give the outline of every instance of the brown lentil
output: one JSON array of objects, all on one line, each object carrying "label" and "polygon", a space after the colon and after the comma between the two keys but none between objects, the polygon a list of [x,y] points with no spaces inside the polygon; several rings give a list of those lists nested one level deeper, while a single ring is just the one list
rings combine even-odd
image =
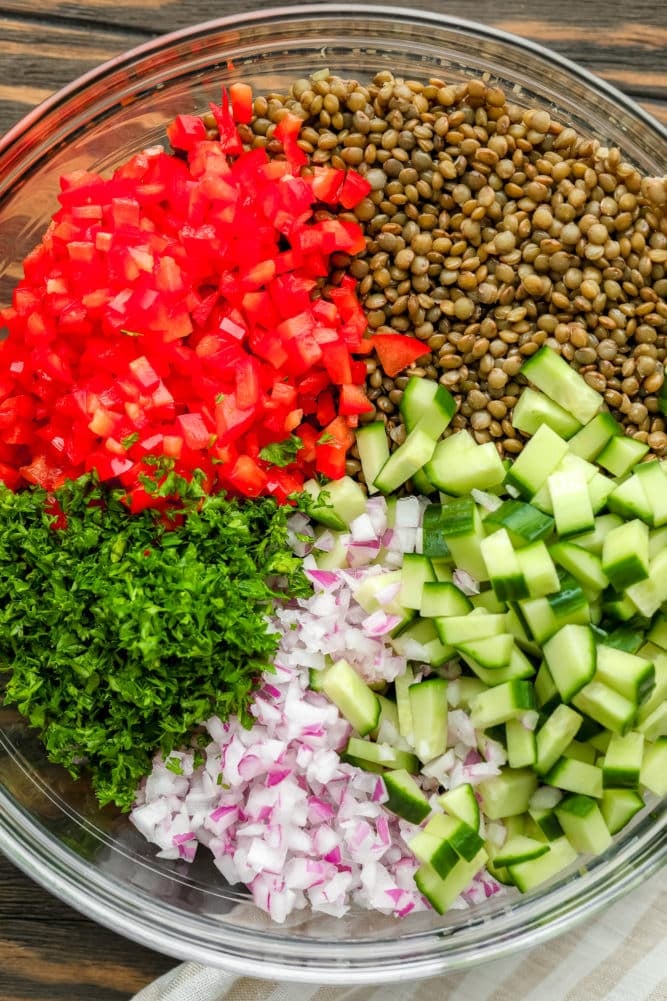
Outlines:
[{"label": "brown lentil", "polygon": [[411,373],[436,378],[454,394],[458,409],[450,428],[470,428],[478,441],[495,440],[501,454],[518,455],[525,442],[511,426],[511,411],[525,382],[520,373],[522,362],[545,343],[562,354],[605,399],[605,403],[630,434],[647,441],[654,455],[667,455],[666,421],[661,414],[667,346],[667,178],[644,177],[614,148],[606,148],[553,119],[547,111],[510,105],[502,89],[479,79],[451,85],[441,80],[404,81],[385,69],[367,85],[318,72],[311,80],[296,80],[288,94],[256,97],[249,132],[253,144],[280,153],[271,133],[287,109],[305,120],[300,140],[314,164],[355,169],[369,181],[371,192],[346,218],[356,218],[366,236],[366,252],[335,264],[334,282],[347,270],[355,277],[371,331],[402,332],[423,340],[427,354],[393,380],[385,377],[375,357],[366,360],[368,387],[375,411],[361,420],[384,419],[394,447],[406,437],[397,405]]}]

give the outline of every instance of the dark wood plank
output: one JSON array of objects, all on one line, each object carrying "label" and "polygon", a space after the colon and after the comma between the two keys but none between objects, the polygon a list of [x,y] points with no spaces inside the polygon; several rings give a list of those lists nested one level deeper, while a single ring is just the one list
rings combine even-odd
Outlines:
[{"label": "dark wood plank", "polygon": [[[238,4],[228,0],[136,0],[117,5],[104,0],[88,3],[67,3],[60,0],[41,0],[38,8],[28,0],[5,0],[0,6],[0,129],[1,133],[48,94],[104,60],[163,31],[173,30],[239,10]],[[551,0],[534,0],[527,14],[525,0],[507,0],[501,5],[494,0],[477,0],[473,13],[478,20],[544,44],[593,71],[644,104],[657,117],[667,123],[667,77],[664,54],[667,49],[667,4],[636,0],[630,17],[626,6],[616,2],[568,3],[555,6]],[[471,10],[468,0],[449,0],[446,11],[453,16],[470,17]],[[442,0],[421,0],[425,9],[442,10]],[[244,9],[253,10],[267,6],[259,0],[245,0]]]},{"label": "dark wood plank", "polygon": [[98,926],[47,893],[0,856],[0,996],[3,1001],[125,1001],[138,990],[173,966],[175,961],[134,944]]}]

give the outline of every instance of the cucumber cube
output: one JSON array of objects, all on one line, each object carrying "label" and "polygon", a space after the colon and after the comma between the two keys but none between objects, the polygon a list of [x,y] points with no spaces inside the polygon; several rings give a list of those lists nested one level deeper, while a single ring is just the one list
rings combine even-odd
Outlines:
[{"label": "cucumber cube", "polygon": [[481,693],[471,701],[470,718],[476,729],[487,729],[523,715],[527,711],[535,708],[534,688],[529,681],[515,679],[504,683]]},{"label": "cucumber cube", "polygon": [[638,788],[644,749],[644,735],[635,731],[631,731],[624,735],[613,734],[609,743],[602,765],[604,787],[629,788]]},{"label": "cucumber cube", "polygon": [[514,645],[514,636],[508,632],[497,636],[489,637],[477,640],[469,640],[456,645],[456,649],[467,661],[472,660],[482,667],[489,669],[498,669],[509,665]]},{"label": "cucumber cube", "polygon": [[554,471],[547,479],[557,532],[561,537],[592,530],[594,524],[594,515],[586,479],[581,471],[572,469]]},{"label": "cucumber cube", "polygon": [[610,833],[614,835],[624,827],[645,805],[642,797],[637,791],[623,788],[619,789],[605,787],[600,805],[601,812]]},{"label": "cucumber cube", "polygon": [[416,754],[422,762],[428,762],[445,753],[447,747],[448,715],[447,690],[447,681],[442,678],[430,678],[408,688],[414,731],[413,741]]},{"label": "cucumber cube", "polygon": [[526,445],[508,471],[505,480],[506,484],[513,487],[523,496],[529,499],[545,484],[549,475],[553,473],[567,452],[567,443],[546,425],[542,425]]},{"label": "cucumber cube", "polygon": [[648,577],[650,564],[648,546],[649,538],[647,525],[638,519],[634,519],[612,530],[604,540],[602,554],[602,570],[616,590],[622,591],[631,585]]},{"label": "cucumber cube", "polygon": [[419,824],[431,813],[431,807],[428,800],[414,778],[404,769],[387,771],[382,777],[389,797],[385,806],[394,813],[415,824]]},{"label": "cucumber cube", "polygon": [[441,879],[445,879],[457,865],[461,858],[450,843],[446,840],[434,834],[422,830],[409,840],[408,845],[417,860],[424,865],[429,866],[437,875]]},{"label": "cucumber cube", "polygon": [[391,493],[408,480],[430,460],[435,450],[435,440],[425,431],[418,427],[409,433],[405,440],[390,456],[381,468],[373,482],[374,486],[383,493]]},{"label": "cucumber cube", "polygon": [[595,678],[574,695],[573,703],[577,710],[599,723],[614,733],[623,734],[629,730],[633,723],[637,712],[636,703],[632,701],[601,681]]},{"label": "cucumber cube", "polygon": [[573,758],[561,757],[545,776],[544,781],[548,784],[568,792],[578,793],[599,799],[602,795],[603,786],[602,775],[602,769],[594,765]]},{"label": "cucumber cube", "polygon": [[358,428],[356,435],[356,444],[364,478],[369,494],[378,493],[378,487],[374,484],[374,480],[388,460],[390,453],[386,427],[382,421],[376,421]]},{"label": "cucumber cube", "polygon": [[650,560],[648,578],[629,586],[627,590],[627,596],[642,615],[650,619],[667,600],[667,549],[663,549]]},{"label": "cucumber cube", "polygon": [[533,435],[541,425],[546,424],[560,436],[565,439],[571,438],[581,427],[580,422],[547,396],[527,387],[522,391],[518,401],[514,407],[512,417],[512,426],[528,435]]},{"label": "cucumber cube", "polygon": [[426,864],[421,866],[414,874],[414,880],[419,890],[430,903],[437,913],[444,914],[458,897],[470,884],[473,879],[488,860],[488,856],[485,850],[481,849],[474,859],[468,862],[460,858],[457,863],[443,880],[432,867]]},{"label": "cucumber cube", "polygon": [[640,656],[631,654],[625,651],[601,644],[597,650],[596,680],[601,681],[638,706],[644,703],[650,695],[655,684],[655,669],[653,663]]},{"label": "cucumber cube", "polygon": [[503,501],[501,505],[494,511],[489,512],[484,519],[484,525],[501,527],[506,528],[509,533],[512,544],[516,547],[548,537],[554,530],[554,519],[530,504],[511,498]]},{"label": "cucumber cube", "polygon": [[523,835],[515,835],[507,840],[503,846],[495,854],[493,860],[495,865],[502,867],[507,867],[538,858],[549,852],[549,844]]},{"label": "cucumber cube", "polygon": [[420,553],[404,553],[401,571],[401,586],[399,594],[400,604],[405,608],[419,610],[422,602],[423,588],[426,581],[435,581],[435,574],[429,558]]},{"label": "cucumber cube", "polygon": [[516,557],[527,588],[529,597],[535,598],[548,595],[558,590],[560,586],[559,578],[551,556],[544,542],[540,540],[516,550]]},{"label": "cucumber cube", "polygon": [[459,856],[467,861],[471,861],[483,847],[483,841],[476,829],[460,819],[443,813],[436,813],[429,821],[424,829],[425,833],[435,836],[447,841],[454,849]]},{"label": "cucumber cube", "polygon": [[521,370],[526,379],[575,417],[580,424],[586,424],[601,410],[604,401],[601,395],[591,388],[581,376],[557,353],[546,345],[541,348],[524,363]]},{"label": "cucumber cube", "polygon": [[609,412],[602,411],[594,417],[571,438],[568,444],[570,452],[589,461],[595,460],[598,455],[613,436],[622,434],[622,428]]},{"label": "cucumber cube", "polygon": [[538,858],[533,859],[508,867],[508,872],[513,882],[521,892],[527,892],[549,880],[577,860],[577,852],[565,836],[549,843],[549,852]]},{"label": "cucumber cube", "polygon": [[380,743],[355,737],[350,737],[345,751],[346,755],[353,759],[363,768],[368,762],[391,770],[402,769],[413,774],[419,773],[419,762],[416,756],[409,752],[395,748],[388,744]]},{"label": "cucumber cube", "polygon": [[640,781],[643,786],[657,796],[661,797],[667,795],[667,737],[662,737],[654,742],[646,744],[640,777]]},{"label": "cucumber cube", "polygon": [[376,728],[380,713],[380,705],[376,695],[365,683],[346,659],[340,659],[322,672],[321,688],[357,732],[362,736],[366,735]]},{"label": "cucumber cube", "polygon": [[441,642],[433,620],[418,618],[401,630],[399,634],[391,638],[390,642],[396,653],[411,660],[437,667],[444,663],[454,655],[454,648]]},{"label": "cucumber cube", "polygon": [[582,716],[564,703],[560,703],[547,718],[536,734],[536,755],[535,770],[540,775],[545,775],[563,754],[578,732],[583,721]]},{"label": "cucumber cube", "polygon": [[443,386],[433,380],[417,376],[411,376],[404,389],[399,408],[404,420],[407,431],[410,432],[418,425],[436,440],[445,430],[456,411],[456,403],[450,392]]},{"label": "cucumber cube", "polygon": [[500,775],[484,780],[478,784],[477,790],[481,798],[482,808],[488,819],[495,820],[523,814],[527,811],[531,797],[537,788],[538,780],[532,768],[514,769],[505,767]]},{"label": "cucumber cube", "polygon": [[459,496],[468,493],[473,489],[488,490],[502,483],[505,476],[505,469],[499,454],[493,441],[479,446],[466,431],[461,431],[440,440],[437,445],[425,469],[426,474],[433,485],[446,493]]},{"label": "cucumber cube", "polygon": [[594,677],[596,665],[596,646],[594,636],[590,626],[574,624],[567,624],[545,642],[543,649],[544,657],[550,673],[563,701],[567,702]]},{"label": "cucumber cube", "polygon": [[465,783],[442,794],[438,797],[438,803],[446,813],[463,821],[475,830],[479,830],[480,817],[479,806],[472,784]]},{"label": "cucumber cube", "polygon": [[572,845],[578,852],[585,853],[601,854],[610,846],[612,839],[597,802],[589,796],[581,795],[567,796],[555,808],[556,816],[566,836]]},{"label": "cucumber cube", "polygon": [[520,768],[534,765],[536,754],[535,734],[532,730],[528,729],[520,719],[515,718],[507,721],[505,725],[505,741],[509,766],[513,768]]},{"label": "cucumber cube", "polygon": [[351,522],[366,511],[367,498],[365,492],[359,483],[347,475],[340,479],[329,482],[325,487],[321,487],[315,480],[309,480],[304,483],[304,492],[310,494],[314,501],[310,511],[311,516],[320,523],[337,531],[345,531]]},{"label": "cucumber cube", "polygon": [[420,612],[421,616],[428,618],[465,615],[472,610],[473,605],[469,598],[455,585],[448,581],[429,581],[424,583],[422,590]]},{"label": "cucumber cube", "polygon": [[611,473],[614,477],[620,478],[626,475],[646,454],[649,449],[648,444],[626,436],[614,436],[606,445],[596,458],[596,462]]},{"label": "cucumber cube", "polygon": [[480,547],[485,564],[487,573],[497,597],[502,601],[516,600],[528,596],[528,589],[516,555],[506,529],[502,528],[481,540]]}]

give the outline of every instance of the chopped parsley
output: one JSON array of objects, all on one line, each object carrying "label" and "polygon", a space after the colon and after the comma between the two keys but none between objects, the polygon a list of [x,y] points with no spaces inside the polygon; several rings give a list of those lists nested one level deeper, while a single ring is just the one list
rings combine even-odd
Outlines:
[{"label": "chopped parsley", "polygon": [[291,510],[268,498],[240,502],[218,495],[202,497],[194,487],[192,500],[184,501],[174,530],[153,509],[130,515],[119,492],[104,492],[86,477],[58,489],[54,503],[41,488],[14,493],[0,484],[0,667],[7,675],[4,703],[14,704],[39,732],[51,760],[66,767],[74,777],[87,772],[100,803],[130,809],[139,779],[150,771],[152,755],[159,750],[165,758],[192,741],[197,725],[215,713],[223,718],[236,713],[249,726],[249,702],[262,672],[270,667],[279,637],[267,630],[266,616],[277,599],[309,593],[309,586],[287,542],[287,519]]},{"label": "chopped parsley", "polygon": [[262,460],[279,467],[284,467],[294,462],[299,451],[304,446],[302,441],[297,435],[291,435],[289,438],[279,442],[270,444],[261,449],[259,456]]}]

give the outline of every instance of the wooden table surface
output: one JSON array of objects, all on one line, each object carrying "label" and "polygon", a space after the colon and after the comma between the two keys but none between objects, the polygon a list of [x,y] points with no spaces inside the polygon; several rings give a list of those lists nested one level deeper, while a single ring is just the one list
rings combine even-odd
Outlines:
[{"label": "wooden table surface", "polygon": [[[0,4],[0,135],[51,93],[85,71],[116,54],[159,34],[191,24],[240,10],[235,0],[92,0],[88,4],[55,0],[7,0]],[[0,858],[0,1001],[126,1001],[140,988],[173,965],[172,960],[135,945],[91,923],[42,890]],[[583,65],[632,96],[659,119],[667,124],[667,0],[634,0],[630,3],[613,0],[530,0],[477,0],[475,6],[464,0],[421,0],[421,7],[432,10],[445,8],[451,16],[471,17],[544,44]],[[245,10],[267,6],[257,0],[244,0]]]}]

